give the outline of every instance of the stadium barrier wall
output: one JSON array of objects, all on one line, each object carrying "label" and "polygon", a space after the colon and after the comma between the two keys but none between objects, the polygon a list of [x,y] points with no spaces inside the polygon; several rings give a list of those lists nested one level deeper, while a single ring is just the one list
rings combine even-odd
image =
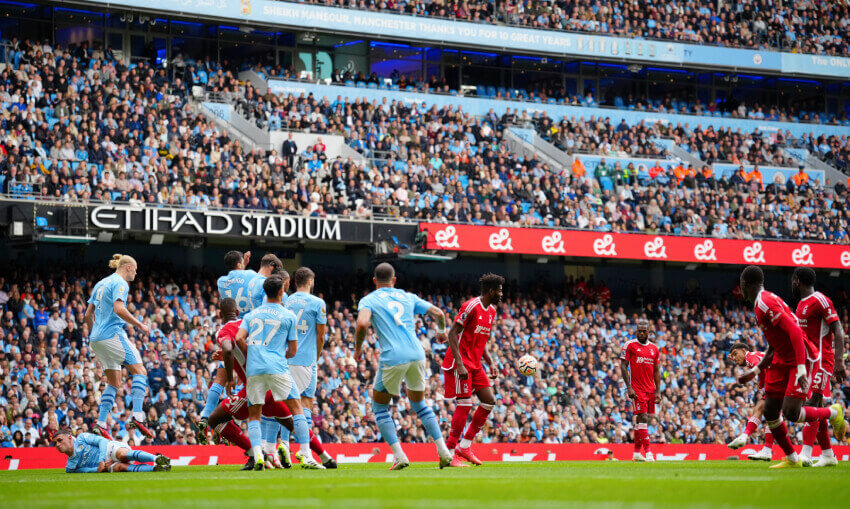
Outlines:
[{"label": "stadium barrier wall", "polygon": [[824,55],[809,55],[652,40],[572,33],[568,32],[409,16],[267,0],[183,0],[179,2],[168,0],[87,0],[88,4],[135,7],[142,9],[196,15],[203,19],[214,18],[288,26],[303,29],[326,30],[356,34],[371,34],[393,38],[442,44],[456,44],[502,51],[533,51],[543,54],[606,58],[632,62],[729,67],[741,70],[768,71],[837,77],[850,77],[850,58]]},{"label": "stadium barrier wall", "polygon": [[426,248],[438,250],[516,254],[667,261],[720,264],[786,266],[807,266],[825,269],[850,269],[850,245],[759,240],[747,240],[605,232],[599,231],[500,227],[434,223],[420,223],[420,230],[427,232]]},{"label": "stadium barrier wall", "polygon": [[[632,444],[500,444],[473,444],[474,452],[483,462],[566,461],[602,461],[607,459],[609,451],[613,453],[613,458],[620,461],[630,460],[634,449]],[[246,459],[241,449],[233,446],[153,446],[137,448],[148,452],[164,454],[172,459],[172,465],[178,466],[223,465],[242,465]],[[661,444],[653,446],[654,455],[658,461],[721,460],[745,460],[747,455],[757,453],[760,447],[747,447],[734,451],[721,444],[683,444],[679,445]],[[68,458],[53,448],[2,448],[0,452],[0,470],[46,469],[63,468]],[[384,443],[344,444],[324,444],[325,449],[341,464],[364,463],[388,463],[392,461],[390,448]],[[404,449],[412,462],[437,462],[438,458],[434,444],[404,444]],[[839,461],[850,461],[850,446],[837,446],[833,448]],[[777,447],[774,452],[774,459],[780,459],[782,455]]]}]

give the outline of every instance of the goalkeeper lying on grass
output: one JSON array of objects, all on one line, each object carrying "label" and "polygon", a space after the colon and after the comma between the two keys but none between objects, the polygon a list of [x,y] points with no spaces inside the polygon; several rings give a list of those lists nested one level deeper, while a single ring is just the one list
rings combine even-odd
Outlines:
[{"label": "goalkeeper lying on grass", "polygon": [[69,457],[65,469],[69,473],[170,471],[171,466],[169,458],[160,454],[156,455],[142,451],[136,451],[129,448],[124,442],[110,441],[102,437],[89,433],[82,433],[75,438],[68,429],[61,429],[54,434],[52,441],[57,450]]}]

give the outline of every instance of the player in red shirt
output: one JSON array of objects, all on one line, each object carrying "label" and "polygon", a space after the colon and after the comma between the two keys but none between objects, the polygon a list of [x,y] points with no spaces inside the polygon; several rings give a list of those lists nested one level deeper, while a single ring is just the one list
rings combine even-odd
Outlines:
[{"label": "player in red shirt", "polygon": [[[446,399],[456,399],[456,408],[453,416],[450,433],[446,445],[454,454],[452,466],[464,466],[460,459],[465,459],[475,465],[483,464],[472,452],[471,443],[480,429],[485,423],[495,403],[495,396],[491,385],[490,378],[496,379],[497,375],[487,348],[487,343],[491,335],[496,312],[496,305],[501,302],[504,277],[489,273],[480,278],[481,295],[464,303],[448,334],[449,347],[442,366],[444,372],[445,394]],[[472,393],[478,397],[480,403],[474,414],[470,425],[461,439],[472,405]],[[487,371],[481,366],[482,357],[487,366]]]},{"label": "player in red shirt", "polygon": [[[825,400],[831,399],[831,379],[834,373],[836,381],[842,384],[845,378],[844,353],[844,332],[836,311],[831,300],[820,292],[814,290],[816,275],[814,269],[801,267],[796,269],[792,276],[792,294],[798,301],[796,315],[800,325],[810,341],[819,347],[821,355],[819,361],[814,363],[813,384],[811,397],[806,404],[813,407],[823,407]],[[837,466],[837,461],[831,447],[827,422],[823,420],[818,423],[807,423],[803,429],[803,447],[800,455],[803,466],[811,466],[813,446],[816,438],[822,449],[821,459],[813,466]]]},{"label": "player in red shirt", "polygon": [[770,468],[798,467],[802,465],[794,449],[782,417],[793,422],[815,422],[829,418],[836,436],[840,441],[844,436],[845,428],[843,406],[836,404],[829,408],[804,407],[803,402],[808,398],[811,386],[813,361],[819,360],[819,350],[806,336],[798,324],[796,317],[782,299],[764,289],[764,274],[759,266],[749,266],[741,273],[740,284],[744,298],[754,304],[757,321],[769,346],[764,357],[756,366],[739,376],[738,383],[746,383],[765,370],[765,399],[764,418],[777,443],[786,455],[782,462]]},{"label": "player in red shirt", "polygon": [[[628,396],[632,400],[635,417],[634,446],[633,461],[654,461],[650,446],[648,430],[648,425],[655,412],[655,404],[661,402],[661,397],[657,391],[661,381],[661,376],[658,347],[649,340],[650,328],[648,320],[642,319],[637,322],[636,335],[637,339],[628,341],[621,351],[620,373],[627,389]],[[641,451],[645,452],[644,456]]]},{"label": "player in red shirt", "polygon": [[[754,407],[750,410],[750,416],[746,427],[743,433],[727,445],[733,449],[738,449],[748,443],[750,437],[762,423],[764,404],[763,392],[765,383],[764,372],[759,372],[758,377],[758,387],[753,396]],[[746,343],[736,341],[729,350],[728,358],[736,365],[750,369],[754,368],[764,357],[764,352],[752,351]],[[757,460],[768,461],[772,459],[772,448],[774,440],[769,428],[765,427],[764,447],[757,453],[747,456],[751,460]]]}]

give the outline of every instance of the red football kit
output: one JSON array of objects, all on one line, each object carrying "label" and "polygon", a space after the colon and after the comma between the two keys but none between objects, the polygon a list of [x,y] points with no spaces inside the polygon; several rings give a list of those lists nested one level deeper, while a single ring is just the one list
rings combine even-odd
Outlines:
[{"label": "red football kit", "polygon": [[[236,344],[235,339],[242,321],[242,319],[227,322],[217,333],[217,342],[221,345],[227,342],[231,343],[234,360],[233,368],[243,387],[238,394],[227,397],[221,404],[222,408],[233,418],[237,420],[248,420],[248,410],[250,403],[246,395],[246,391],[245,356]],[[268,390],[262,410],[262,416],[285,418],[292,414],[284,401],[275,401]]]},{"label": "red football kit", "polygon": [[459,339],[459,348],[461,359],[469,374],[467,380],[460,380],[455,369],[457,360],[454,356],[452,350],[448,349],[442,367],[444,372],[445,398],[470,398],[473,392],[491,386],[489,378],[481,365],[481,360],[491,333],[491,329],[496,315],[496,308],[491,304],[486,310],[481,303],[480,296],[466,301],[461,307],[455,322],[464,328]]},{"label": "red football kit", "polygon": [[620,358],[629,362],[631,383],[632,387],[636,394],[634,402],[636,414],[655,414],[655,396],[656,388],[654,378],[655,367],[659,362],[659,348],[649,340],[643,345],[637,339],[628,341],[621,352]]},{"label": "red football kit", "polygon": [[798,302],[796,314],[799,324],[805,333],[809,341],[818,347],[821,355],[819,361],[814,364],[813,385],[812,392],[820,394],[825,398],[831,398],[831,378],[834,366],[834,337],[829,325],[840,320],[831,300],[820,292],[816,292]]},{"label": "red football kit", "polygon": [[[782,299],[770,292],[763,290],[758,294],[755,303],[755,311],[757,322],[763,333],[765,339],[774,351],[772,363],[765,371],[765,395],[776,398],[791,397],[806,400],[811,389],[812,369],[814,362],[819,360],[819,351],[802,330],[798,324],[796,316]],[[797,384],[797,365],[805,365],[810,381],[808,391],[803,391]]]},{"label": "red football kit", "polygon": [[[745,362],[747,367],[751,369],[755,367],[759,364],[764,357],[765,354],[762,352],[752,351],[754,352],[747,352],[745,356]],[[758,388],[763,389],[765,385],[765,375],[763,371],[758,374]]]}]

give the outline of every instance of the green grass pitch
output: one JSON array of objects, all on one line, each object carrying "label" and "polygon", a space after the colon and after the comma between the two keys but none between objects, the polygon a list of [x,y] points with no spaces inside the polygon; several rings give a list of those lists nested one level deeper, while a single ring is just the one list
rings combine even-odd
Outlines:
[{"label": "green grass pitch", "polygon": [[402,472],[388,472],[385,464],[343,465],[336,471],[307,471],[296,468],[288,471],[240,472],[233,466],[203,467],[177,467],[170,473],[68,474],[57,470],[0,471],[0,508],[62,507],[88,509],[122,507],[163,508],[203,507],[332,507],[351,508],[396,507],[429,509],[486,504],[480,507],[617,507],[621,506],[662,507],[811,507],[820,508],[846,506],[850,492],[847,465],[824,469],[767,470],[767,463],[737,462],[673,462],[646,464],[599,462],[494,463],[474,468],[440,470],[432,464],[415,464]]}]

